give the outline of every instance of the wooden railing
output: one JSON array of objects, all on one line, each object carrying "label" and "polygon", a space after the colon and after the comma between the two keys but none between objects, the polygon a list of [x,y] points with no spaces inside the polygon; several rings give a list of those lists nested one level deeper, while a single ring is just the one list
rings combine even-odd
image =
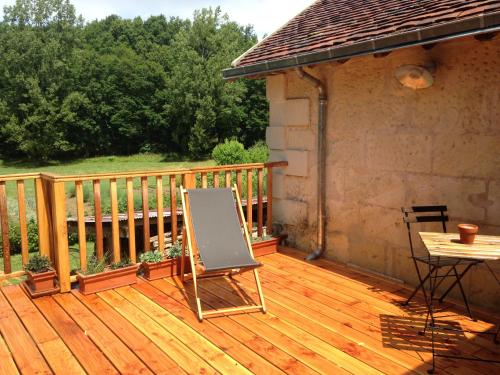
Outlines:
[{"label": "wooden railing", "polygon": [[[24,271],[12,269],[9,225],[16,219],[16,215],[9,214],[13,200],[17,200],[17,217],[21,247],[21,264],[25,265],[29,257],[29,242],[25,187],[27,183],[33,183],[34,196],[32,200],[38,229],[38,248],[40,253],[50,257],[57,271],[61,292],[69,291],[75,278],[70,275],[70,247],[68,239],[68,201],[75,211],[80,269],[86,270],[88,254],[87,243],[89,227],[86,210],[93,209],[92,232],[94,239],[94,254],[100,259],[105,256],[103,221],[104,216],[111,218],[111,254],[113,262],[119,262],[124,255],[136,263],[138,251],[151,251],[150,219],[156,209],[156,229],[159,249],[164,249],[165,225],[165,213],[170,210],[170,229],[172,241],[178,238],[180,229],[177,216],[181,213],[179,190],[181,184],[188,188],[228,187],[236,184],[241,197],[246,201],[246,215],[250,233],[256,227],[257,234],[262,237],[265,225],[272,228],[272,190],[273,168],[286,166],[287,162],[273,162],[198,168],[132,172],[106,173],[61,176],[47,173],[8,175],[0,176],[0,220],[2,239],[3,273],[0,273],[0,279],[22,275]],[[127,231],[128,241],[125,252],[120,241],[120,222],[125,217],[127,224],[121,228]],[[142,222],[137,226],[135,200],[137,189],[141,200],[139,216]],[[17,198],[8,196],[7,184],[16,184]],[[142,243],[138,246],[136,242],[136,227],[142,227]],[[109,200],[110,215],[103,214],[103,202]],[[109,198],[103,197],[103,184],[109,185]],[[73,190],[74,201],[68,198],[67,189]],[[151,208],[150,189],[153,193],[155,205]],[[264,210],[264,200],[267,204]]]}]

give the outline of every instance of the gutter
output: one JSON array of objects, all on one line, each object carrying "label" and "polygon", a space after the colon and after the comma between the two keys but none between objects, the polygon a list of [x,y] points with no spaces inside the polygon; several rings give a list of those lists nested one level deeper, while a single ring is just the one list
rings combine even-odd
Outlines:
[{"label": "gutter", "polygon": [[326,207],[325,199],[326,197],[326,132],[327,104],[328,98],[326,90],[326,85],[320,80],[306,72],[300,67],[295,69],[298,76],[312,85],[318,90],[318,114],[317,137],[317,214],[317,231],[316,235],[317,248],[305,258],[308,260],[314,260],[319,258],[325,253],[325,247]]},{"label": "gutter", "polygon": [[475,17],[413,30],[397,34],[377,38],[344,46],[338,46],[318,51],[305,53],[277,60],[271,60],[245,66],[226,69],[222,71],[223,79],[233,79],[250,76],[263,75],[288,69],[332,61],[348,59],[354,57],[377,53],[382,53],[409,47],[436,43],[480,34],[500,31],[500,12],[494,12]]}]

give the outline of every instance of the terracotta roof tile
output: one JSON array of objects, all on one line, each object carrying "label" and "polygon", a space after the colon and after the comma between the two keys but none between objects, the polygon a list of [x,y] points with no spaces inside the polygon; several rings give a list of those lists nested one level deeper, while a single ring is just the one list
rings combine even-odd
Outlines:
[{"label": "terracotta roof tile", "polygon": [[426,27],[452,22],[493,12],[500,12],[500,0],[318,0],[295,17],[280,29],[272,34],[246,53],[235,62],[234,67],[240,67],[290,57],[304,53],[320,51],[334,46],[340,47],[377,38],[385,37]]}]

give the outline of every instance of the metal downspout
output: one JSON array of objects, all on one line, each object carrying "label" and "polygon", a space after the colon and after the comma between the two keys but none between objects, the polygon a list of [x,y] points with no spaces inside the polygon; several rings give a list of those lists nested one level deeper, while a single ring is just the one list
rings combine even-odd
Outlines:
[{"label": "metal downspout", "polygon": [[315,87],[318,91],[318,98],[319,102],[318,107],[317,151],[317,174],[318,178],[317,191],[317,248],[305,258],[308,260],[314,260],[320,258],[323,254],[325,250],[325,239],[326,209],[325,201],[326,193],[326,183],[325,179],[326,165],[326,134],[327,102],[328,98],[325,83],[304,71],[302,67],[299,67],[294,70],[300,78],[307,81]]}]

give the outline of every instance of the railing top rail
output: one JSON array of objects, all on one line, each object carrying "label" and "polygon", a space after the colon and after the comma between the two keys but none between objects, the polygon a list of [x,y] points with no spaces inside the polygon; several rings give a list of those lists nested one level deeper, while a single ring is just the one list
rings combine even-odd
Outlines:
[{"label": "railing top rail", "polygon": [[41,174],[42,173],[37,172],[35,173],[22,173],[16,174],[0,175],[0,182],[12,181],[30,179],[35,178],[39,178]]},{"label": "railing top rail", "polygon": [[113,172],[77,175],[64,175],[64,176],[47,173],[42,173],[40,174],[42,178],[59,182],[65,182],[102,179],[121,178],[151,177],[155,176],[176,175],[181,175],[193,173],[208,172],[221,172],[231,170],[245,170],[263,168],[285,167],[289,163],[285,161],[277,161],[279,162],[255,163],[215,166],[209,167],[182,168],[176,169],[149,170],[126,172]]}]

